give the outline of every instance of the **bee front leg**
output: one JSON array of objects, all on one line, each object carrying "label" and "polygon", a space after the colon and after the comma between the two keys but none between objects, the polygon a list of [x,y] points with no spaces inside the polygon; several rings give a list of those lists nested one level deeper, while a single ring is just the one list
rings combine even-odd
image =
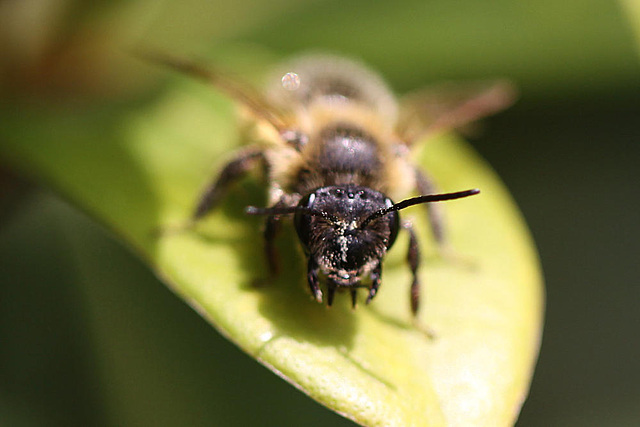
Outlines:
[{"label": "bee front leg", "polygon": [[240,152],[238,156],[228,162],[216,178],[206,189],[203,193],[192,216],[192,222],[195,223],[209,212],[216,207],[230,186],[232,184],[242,177],[259,162],[265,162],[264,152],[260,149],[256,148],[249,148]]},{"label": "bee front leg", "polygon": [[415,318],[419,309],[420,301],[420,282],[417,273],[420,263],[420,250],[418,240],[412,224],[409,222],[404,222],[402,227],[409,232],[409,244],[407,256],[407,261],[409,264],[413,278],[410,290],[410,302],[412,314]]},{"label": "bee front leg", "polygon": [[377,293],[381,283],[382,268],[382,264],[378,262],[378,264],[371,273],[370,276],[372,282],[367,299],[366,300],[366,304],[369,304],[371,300],[375,297]]},{"label": "bee front leg", "polygon": [[327,304],[329,307],[332,306],[337,286],[336,284],[329,280],[328,279],[327,288]]},{"label": "bee front leg", "polygon": [[309,286],[313,297],[318,303],[322,303],[322,291],[320,290],[319,283],[318,274],[319,268],[315,260],[310,256],[308,263],[307,277]]}]

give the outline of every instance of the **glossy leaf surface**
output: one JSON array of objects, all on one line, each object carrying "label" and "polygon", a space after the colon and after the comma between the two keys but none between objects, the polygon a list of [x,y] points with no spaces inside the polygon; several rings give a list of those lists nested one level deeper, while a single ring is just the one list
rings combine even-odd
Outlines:
[{"label": "glossy leaf surface", "polygon": [[523,221],[499,180],[465,143],[452,137],[441,137],[428,142],[418,160],[436,178],[443,192],[480,187],[482,195],[447,203],[445,209],[454,259],[438,257],[419,207],[406,210],[403,216],[415,218],[423,248],[423,305],[419,321],[436,332],[437,338],[430,339],[412,325],[409,307],[410,274],[405,260],[408,238],[402,234],[385,262],[382,289],[374,301],[366,307],[361,293],[359,307],[352,311],[348,295],[338,295],[332,309],[311,301],[304,279],[304,260],[290,225],[279,239],[284,273],[274,283],[258,288],[253,283],[264,274],[260,219],[243,215],[244,206],[265,204],[264,189],[257,176],[241,181],[222,206],[193,231],[170,231],[187,220],[201,189],[241,142],[231,102],[196,82],[179,80],[152,99],[125,105],[83,109],[23,108],[19,114],[7,111],[2,114],[3,139],[0,152],[29,173],[53,187],[117,233],[146,260],[164,282],[230,340],[316,400],[359,423],[370,426],[511,425],[527,392],[541,332],[542,285],[535,252]]}]

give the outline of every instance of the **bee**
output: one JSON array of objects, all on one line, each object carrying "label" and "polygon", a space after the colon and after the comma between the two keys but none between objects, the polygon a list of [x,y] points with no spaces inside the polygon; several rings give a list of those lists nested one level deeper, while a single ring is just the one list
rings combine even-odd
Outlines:
[{"label": "bee", "polygon": [[[410,306],[414,319],[419,309],[420,295],[420,246],[411,221],[401,221],[400,211],[413,205],[424,204],[436,244],[442,246],[445,242],[442,218],[434,202],[456,199],[478,194],[478,189],[439,194],[430,176],[412,162],[409,155],[411,146],[435,132],[456,128],[499,110],[510,104],[512,96],[509,85],[498,83],[466,96],[451,97],[451,91],[410,97],[399,103],[379,76],[355,61],[329,55],[307,55],[284,64],[265,90],[261,92],[217,70],[172,57],[145,53],[146,58],[208,82],[246,108],[252,115],[261,131],[254,143],[240,149],[220,171],[201,196],[192,215],[193,224],[217,207],[233,183],[258,166],[263,166],[268,187],[268,207],[246,207],[246,214],[265,216],[264,237],[264,252],[271,278],[277,275],[279,266],[275,240],[283,218],[291,218],[307,260],[306,278],[311,295],[319,303],[323,303],[325,288],[327,305],[332,305],[336,291],[349,291],[355,308],[358,288],[367,288],[366,303],[372,302],[381,285],[383,260],[402,229],[409,233],[407,259],[412,276],[410,287]],[[413,193],[419,196],[405,198]]]}]

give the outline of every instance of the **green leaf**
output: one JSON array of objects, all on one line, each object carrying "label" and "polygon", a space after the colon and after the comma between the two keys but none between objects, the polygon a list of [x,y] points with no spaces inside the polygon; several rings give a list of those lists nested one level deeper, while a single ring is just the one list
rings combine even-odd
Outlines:
[{"label": "green leaf", "polygon": [[634,33],[636,44],[636,46],[640,46],[640,3],[636,0],[619,0],[618,2],[623,11],[626,16],[628,22],[631,29]]},{"label": "green leaf", "polygon": [[370,426],[512,425],[527,393],[541,334],[543,294],[536,253],[522,219],[499,179],[464,142],[450,135],[429,141],[418,161],[435,176],[444,192],[480,187],[482,195],[445,204],[450,241],[463,262],[438,258],[419,207],[404,213],[415,218],[423,245],[423,305],[419,321],[437,333],[434,340],[412,326],[409,304],[409,271],[405,261],[407,237],[402,234],[386,260],[381,291],[372,304],[351,310],[349,298],[339,294],[332,309],[313,302],[305,287],[304,260],[290,226],[278,240],[285,272],[274,283],[258,288],[252,283],[266,272],[261,250],[260,219],[243,216],[244,205],[264,203],[264,187],[255,176],[242,181],[222,206],[193,231],[157,233],[178,226],[187,219],[203,187],[241,141],[232,103],[201,84],[180,78],[161,93],[138,102],[98,107],[25,107],[2,112],[0,154],[61,193],[110,228],[143,257],[171,289],[238,346],[317,401],[359,423]]}]

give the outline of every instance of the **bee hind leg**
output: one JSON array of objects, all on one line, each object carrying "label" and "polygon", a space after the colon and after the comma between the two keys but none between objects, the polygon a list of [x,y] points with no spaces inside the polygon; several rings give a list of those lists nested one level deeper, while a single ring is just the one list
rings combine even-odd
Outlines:
[{"label": "bee hind leg", "polygon": [[[440,250],[444,252],[447,245],[444,224],[444,217],[442,207],[436,203],[427,203],[423,205],[427,209],[427,214],[430,226],[434,239]],[[416,188],[421,195],[434,194],[438,192],[437,187],[431,177],[422,170],[414,166],[416,184]]]},{"label": "bee hind leg", "polygon": [[250,148],[241,151],[235,158],[228,162],[217,176],[215,180],[210,184],[202,194],[191,218],[193,224],[202,218],[218,205],[220,201],[229,189],[230,185],[242,178],[251,169],[259,162],[265,162],[264,152],[260,149],[256,148]]},{"label": "bee hind leg", "polygon": [[[426,209],[431,231],[437,246],[439,256],[443,259],[451,262],[455,262],[465,268],[474,268],[474,263],[465,257],[458,254],[450,244],[447,238],[447,234],[445,228],[445,218],[442,204],[437,203],[427,203],[423,205]],[[416,183],[416,188],[420,194],[426,195],[438,193],[438,189],[431,177],[418,167],[414,167]]]},{"label": "bee hind leg", "polygon": [[259,162],[266,163],[263,151],[257,148],[250,148],[241,151],[235,158],[228,162],[219,174],[217,175],[215,180],[210,183],[200,197],[196,207],[188,220],[181,224],[159,228],[153,231],[153,236],[159,236],[178,233],[191,230],[196,226],[198,222],[217,206],[232,184],[242,177]]}]

